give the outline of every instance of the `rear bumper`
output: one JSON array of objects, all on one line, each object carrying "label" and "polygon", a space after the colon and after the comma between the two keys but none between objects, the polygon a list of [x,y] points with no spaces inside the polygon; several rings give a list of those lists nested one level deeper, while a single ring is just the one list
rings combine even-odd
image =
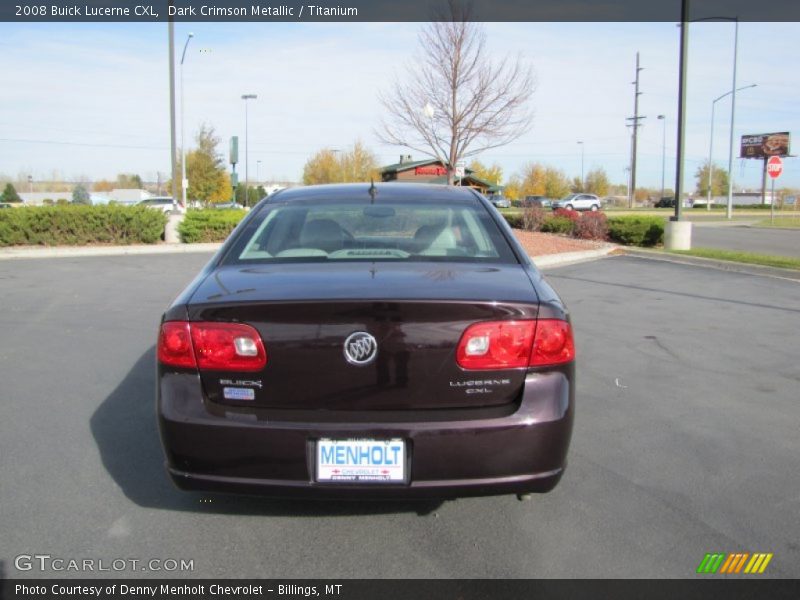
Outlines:
[{"label": "rear bumper", "polygon": [[[565,467],[574,414],[573,365],[560,370],[528,374],[520,403],[506,414],[490,418],[470,418],[469,411],[453,411],[453,420],[420,421],[417,413],[412,421],[372,422],[346,422],[314,419],[314,411],[301,411],[291,420],[273,421],[267,411],[242,414],[204,401],[198,377],[190,374],[162,373],[159,378],[158,416],[168,473],[180,489],[255,494],[278,497],[348,498],[445,498],[463,496],[548,492],[558,483]],[[409,447],[410,481],[406,484],[333,484],[315,482],[315,445],[318,438],[403,438]]]}]

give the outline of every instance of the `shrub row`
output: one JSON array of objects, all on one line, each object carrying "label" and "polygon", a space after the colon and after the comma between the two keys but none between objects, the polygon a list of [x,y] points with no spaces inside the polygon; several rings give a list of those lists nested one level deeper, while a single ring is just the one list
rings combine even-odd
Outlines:
[{"label": "shrub row", "polygon": [[512,227],[526,230],[560,234],[588,240],[611,240],[625,245],[652,246],[663,243],[664,219],[656,216],[620,216],[608,218],[603,212],[582,212],[559,209],[552,211],[534,207],[524,209],[522,213],[506,215],[506,219]]},{"label": "shrub row", "polygon": [[619,216],[608,219],[608,235],[611,240],[624,245],[647,246],[653,246],[663,243],[664,230],[665,224],[663,218],[655,216],[637,216]]},{"label": "shrub row", "polygon": [[142,207],[65,205],[49,207],[24,207],[0,211],[0,246],[27,245],[70,245],[155,243],[161,238],[167,218],[162,212]]},{"label": "shrub row", "polygon": [[220,242],[225,240],[246,214],[243,210],[231,209],[233,210],[189,210],[178,228],[182,242],[187,243]]},{"label": "shrub row", "polygon": [[521,213],[505,216],[511,226],[528,231],[552,233],[574,236],[582,239],[607,240],[607,218],[605,214],[600,212],[590,212],[584,213],[563,209],[552,211],[538,207],[527,207]]}]

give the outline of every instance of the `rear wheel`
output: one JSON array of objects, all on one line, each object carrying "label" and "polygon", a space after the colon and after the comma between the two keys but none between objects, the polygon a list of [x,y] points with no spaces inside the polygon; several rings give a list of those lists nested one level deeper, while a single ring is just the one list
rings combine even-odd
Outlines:
[{"label": "rear wheel", "polygon": [[598,205],[592,205],[591,207],[591,211],[595,212],[599,210],[599,209]]}]

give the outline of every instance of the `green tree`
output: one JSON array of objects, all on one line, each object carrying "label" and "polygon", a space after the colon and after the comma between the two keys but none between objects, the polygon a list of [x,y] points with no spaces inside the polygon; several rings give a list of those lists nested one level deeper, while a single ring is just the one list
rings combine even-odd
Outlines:
[{"label": "green tree", "polygon": [[116,186],[121,189],[143,189],[143,183],[141,177],[137,174],[127,174],[121,173],[117,175]]},{"label": "green tree", "polygon": [[[711,187],[712,196],[721,195],[727,193],[729,178],[727,170],[714,164],[713,171],[713,179]],[[707,161],[699,167],[695,173],[695,177],[697,181],[697,189],[700,196],[707,196],[708,192],[709,170],[709,163]]]},{"label": "green tree", "polygon": [[[226,171],[223,157],[217,149],[220,140],[211,126],[202,123],[196,137],[197,147],[186,154],[186,176],[188,180],[187,199],[198,200],[204,203],[220,203],[230,201],[232,194],[230,178]],[[177,166],[179,173],[182,168],[179,160]]]},{"label": "green tree", "polygon": [[327,148],[321,150],[316,153],[306,162],[303,172],[303,181],[305,185],[351,182],[365,182],[378,177],[378,171],[377,159],[374,154],[364,146],[361,141],[356,141],[349,150],[342,152]]},{"label": "green tree", "polygon": [[608,195],[610,187],[610,183],[607,175],[604,169],[599,167],[588,172],[586,176],[585,187],[585,192],[594,194],[598,196],[604,196]]},{"label": "green tree", "polygon": [[0,201],[8,203],[18,203],[23,201],[18,194],[14,186],[10,182],[6,184],[3,192],[0,196]]},{"label": "green tree", "polygon": [[474,160],[470,163],[469,168],[473,173],[473,175],[483,180],[496,185],[499,185],[502,180],[502,167],[496,163],[488,167],[486,166],[478,160]]},{"label": "green tree", "polygon": [[86,188],[83,184],[79,184],[75,186],[72,192],[72,204],[88,205],[92,205],[91,196]]},{"label": "green tree", "polygon": [[585,191],[584,187],[584,183],[579,176],[574,176],[570,183],[570,189],[572,193],[581,193]]},{"label": "green tree", "polygon": [[236,187],[235,201],[243,206],[253,206],[267,195],[265,189],[260,185],[256,187],[254,186],[249,186],[248,193],[245,195],[245,187],[243,183]]}]

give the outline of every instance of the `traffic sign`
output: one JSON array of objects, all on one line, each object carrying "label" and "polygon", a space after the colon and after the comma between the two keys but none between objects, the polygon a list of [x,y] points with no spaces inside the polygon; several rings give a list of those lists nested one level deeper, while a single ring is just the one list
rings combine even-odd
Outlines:
[{"label": "traffic sign", "polygon": [[783,164],[781,158],[777,156],[773,156],[768,159],[767,165],[767,172],[769,176],[773,179],[778,178],[782,173],[783,168]]}]

